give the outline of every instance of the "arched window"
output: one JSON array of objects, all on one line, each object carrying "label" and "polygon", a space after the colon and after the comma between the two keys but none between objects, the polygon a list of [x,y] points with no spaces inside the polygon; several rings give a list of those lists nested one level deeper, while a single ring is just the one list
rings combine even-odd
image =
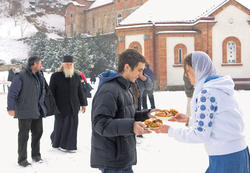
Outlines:
[{"label": "arched window", "polygon": [[119,25],[122,20],[122,15],[120,14],[118,14],[117,19],[117,25]]},{"label": "arched window", "polygon": [[223,42],[222,48],[223,50],[222,54],[223,54],[222,58],[223,56],[222,62],[225,64],[232,64],[241,63],[241,44],[238,38],[234,37],[227,37]]},{"label": "arched window", "polygon": [[230,41],[228,42],[227,43],[227,62],[230,63],[236,63],[236,43],[234,41]]},{"label": "arched window", "polygon": [[137,47],[139,46],[134,45],[133,48],[133,50],[134,48],[137,52],[139,48]]},{"label": "arched window", "polygon": [[136,50],[140,53],[142,54],[142,48],[139,42],[133,41],[135,42],[130,43],[129,48],[135,49]]},{"label": "arched window", "polygon": [[182,64],[183,55],[183,51],[182,48],[179,48],[178,53],[178,63],[181,64]]},{"label": "arched window", "polygon": [[174,64],[183,64],[184,57],[185,57],[187,53],[187,49],[185,45],[180,43],[181,44],[177,44],[174,49]]}]

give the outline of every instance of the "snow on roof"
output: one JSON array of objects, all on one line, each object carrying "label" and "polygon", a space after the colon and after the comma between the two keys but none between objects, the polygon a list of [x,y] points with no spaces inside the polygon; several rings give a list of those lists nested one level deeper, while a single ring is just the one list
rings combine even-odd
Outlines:
[{"label": "snow on roof", "polygon": [[[119,24],[122,25],[126,25],[142,23],[154,22],[194,22],[198,19],[202,17],[207,17],[213,12],[229,1],[230,0],[190,0],[186,1],[180,0],[148,0],[147,2],[126,18]],[[248,4],[250,0],[237,0],[238,1],[243,5],[247,4],[247,1],[249,1]],[[245,2],[244,4],[241,2]]]},{"label": "snow on roof", "polygon": [[69,1],[67,4],[67,5],[71,3],[73,3],[75,6],[84,7],[86,6],[83,4],[81,4],[75,1]]},{"label": "snow on roof", "polygon": [[235,0],[237,1],[242,4],[242,5],[246,7],[250,10],[250,0]]},{"label": "snow on roof", "polygon": [[96,0],[90,7],[89,9],[91,9],[99,7],[110,3],[114,2],[114,0]]}]

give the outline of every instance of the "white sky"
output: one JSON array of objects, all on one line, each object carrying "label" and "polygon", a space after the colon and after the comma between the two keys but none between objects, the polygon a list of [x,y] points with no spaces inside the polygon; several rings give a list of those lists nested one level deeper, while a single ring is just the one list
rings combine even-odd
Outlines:
[{"label": "white sky", "polygon": [[[1,151],[0,161],[1,165],[0,172],[6,172],[6,170],[11,173],[49,173],[53,172],[68,173],[70,172],[75,173],[85,172],[83,173],[101,173],[96,169],[92,169],[90,166],[90,159],[91,125],[90,121],[91,103],[91,99],[89,100],[86,114],[79,113],[78,140],[78,151],[75,153],[65,153],[51,148],[50,135],[53,129],[54,117],[43,119],[43,127],[44,131],[41,141],[41,152],[44,163],[37,164],[31,161],[30,138],[28,144],[28,161],[32,162],[32,167],[24,168],[20,168],[17,164],[17,141],[18,125],[17,120],[9,116],[6,111],[7,98],[7,94],[3,92],[2,85],[0,85],[0,140],[0,153]],[[157,171],[169,173],[202,173],[207,169],[208,163],[208,159],[203,144],[191,144],[181,143],[174,140],[166,135],[153,133],[148,135],[144,135],[144,138],[138,141],[137,148],[138,161],[137,165],[133,167],[135,173],[155,173]],[[156,107],[165,109],[174,108],[184,113],[186,109],[186,99],[184,91],[173,92],[167,91],[153,93],[155,96]],[[250,99],[250,91],[236,91],[235,95],[244,115],[246,140],[249,146],[250,144],[250,111],[249,107]],[[0,81],[6,79],[7,79],[7,72],[0,72]],[[170,125],[177,126],[185,126],[182,124],[172,123],[168,122]],[[98,80],[92,92],[93,95],[96,90]],[[50,76],[45,73],[45,78],[49,81]]]}]

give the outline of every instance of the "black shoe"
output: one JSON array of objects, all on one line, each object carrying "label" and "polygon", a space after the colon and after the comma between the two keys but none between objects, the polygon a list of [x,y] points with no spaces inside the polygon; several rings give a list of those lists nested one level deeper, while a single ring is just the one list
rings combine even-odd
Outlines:
[{"label": "black shoe", "polygon": [[42,161],[41,156],[34,156],[36,157],[32,157],[32,160],[36,162],[38,162]]},{"label": "black shoe", "polygon": [[26,167],[32,165],[26,160],[19,162],[18,164],[23,167]]}]

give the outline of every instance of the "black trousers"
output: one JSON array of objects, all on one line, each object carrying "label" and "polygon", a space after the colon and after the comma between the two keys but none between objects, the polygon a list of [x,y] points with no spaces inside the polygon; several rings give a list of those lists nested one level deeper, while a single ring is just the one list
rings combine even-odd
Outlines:
[{"label": "black trousers", "polygon": [[153,90],[151,91],[144,90],[142,97],[142,105],[143,109],[148,109],[147,104],[147,97],[148,95],[149,99],[151,105],[151,109],[154,109],[155,107],[155,103],[154,99]]},{"label": "black trousers", "polygon": [[32,158],[35,157],[40,156],[41,158],[40,149],[40,139],[42,135],[43,131],[42,118],[38,119],[19,119],[18,121],[19,125],[18,140],[18,163],[23,162],[21,161],[27,160],[27,144],[29,137],[29,132],[31,129],[32,139],[31,144],[32,152],[31,154]]}]

